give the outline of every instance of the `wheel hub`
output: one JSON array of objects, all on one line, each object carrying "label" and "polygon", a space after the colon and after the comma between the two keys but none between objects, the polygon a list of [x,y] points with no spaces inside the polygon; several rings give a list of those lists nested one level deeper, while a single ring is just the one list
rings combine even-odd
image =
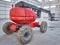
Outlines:
[{"label": "wheel hub", "polygon": [[24,37],[27,38],[29,37],[29,33],[27,32],[25,32]]}]

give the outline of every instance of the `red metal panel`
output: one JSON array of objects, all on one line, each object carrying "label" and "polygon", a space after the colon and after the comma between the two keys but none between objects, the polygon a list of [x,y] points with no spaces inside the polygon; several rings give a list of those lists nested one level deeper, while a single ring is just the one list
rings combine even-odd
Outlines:
[{"label": "red metal panel", "polygon": [[28,8],[25,8],[25,13],[27,17],[31,17],[29,16],[35,17],[36,16],[35,12]]},{"label": "red metal panel", "polygon": [[22,23],[27,24],[34,22],[37,16],[36,15],[33,11],[28,8],[24,8],[17,7],[13,8],[10,10],[10,19],[16,23],[20,24],[24,24]]},{"label": "red metal panel", "polygon": [[30,23],[29,26],[31,27],[35,27],[39,25],[39,22],[32,22],[34,23]]},{"label": "red metal panel", "polygon": [[36,15],[34,12],[35,11],[30,10],[32,9],[26,8],[25,9],[26,20],[29,24],[30,23],[34,22],[37,16]]},{"label": "red metal panel", "polygon": [[23,16],[24,17],[25,16],[25,12],[24,8],[23,8],[15,7],[17,8],[12,8],[10,11],[10,16],[17,17],[22,17]]},{"label": "red metal panel", "polygon": [[15,22],[16,23],[20,24],[25,22],[25,18],[23,17],[11,17],[11,20]]},{"label": "red metal panel", "polygon": [[17,31],[19,29],[17,25],[15,24],[10,24],[9,29],[13,31]]},{"label": "red metal panel", "polygon": [[26,21],[28,24],[33,22],[34,21],[33,17],[26,17]]}]

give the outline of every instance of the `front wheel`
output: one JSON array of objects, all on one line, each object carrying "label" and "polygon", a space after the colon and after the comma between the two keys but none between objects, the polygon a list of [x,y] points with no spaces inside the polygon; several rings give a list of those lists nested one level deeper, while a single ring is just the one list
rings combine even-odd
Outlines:
[{"label": "front wheel", "polygon": [[27,26],[22,26],[22,28],[20,28],[19,32],[18,30],[18,34],[17,38],[20,43],[25,44],[29,43],[32,39],[32,35],[33,36],[31,27]]},{"label": "front wheel", "polygon": [[10,22],[6,22],[2,27],[4,33],[7,34],[12,34],[14,32],[9,29],[10,24],[13,24]]},{"label": "front wheel", "polygon": [[40,27],[40,32],[45,33],[47,30],[47,22],[43,21],[42,20]]}]

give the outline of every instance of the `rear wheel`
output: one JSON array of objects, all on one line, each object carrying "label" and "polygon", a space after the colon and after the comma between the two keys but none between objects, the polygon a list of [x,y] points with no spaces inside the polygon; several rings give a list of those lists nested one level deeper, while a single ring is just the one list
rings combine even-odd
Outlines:
[{"label": "rear wheel", "polygon": [[43,21],[42,20],[40,27],[40,31],[43,33],[45,33],[47,30],[47,22]]},{"label": "rear wheel", "polygon": [[29,43],[32,39],[33,34],[32,33],[32,29],[28,26],[24,26],[21,28],[20,29],[18,32],[18,34],[17,38],[20,43],[25,44]]},{"label": "rear wheel", "polygon": [[10,22],[6,22],[2,27],[4,33],[8,34],[12,34],[14,32],[9,29],[10,24],[13,24]]}]

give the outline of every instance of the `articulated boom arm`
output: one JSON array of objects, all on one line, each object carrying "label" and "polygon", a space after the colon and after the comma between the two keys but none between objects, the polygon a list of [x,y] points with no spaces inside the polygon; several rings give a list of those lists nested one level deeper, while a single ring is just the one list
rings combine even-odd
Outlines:
[{"label": "articulated boom arm", "polygon": [[19,2],[16,4],[15,3],[15,7],[21,7],[30,8],[36,12],[37,12],[37,16],[40,17],[41,16],[41,12],[43,12],[48,13],[49,17],[49,18],[51,21],[53,17],[52,16],[51,12],[48,10],[41,8],[38,7],[31,4],[26,3],[26,2],[21,1]]}]

